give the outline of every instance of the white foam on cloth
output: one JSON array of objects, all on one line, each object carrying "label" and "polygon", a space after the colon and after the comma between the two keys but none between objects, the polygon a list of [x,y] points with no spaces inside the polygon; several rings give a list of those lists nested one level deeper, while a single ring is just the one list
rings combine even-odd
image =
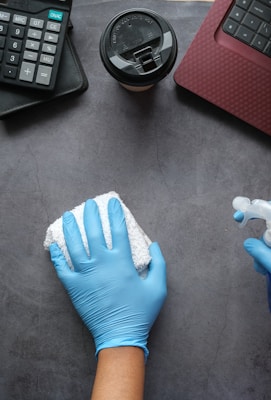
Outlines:
[{"label": "white foam on cloth", "polygon": [[[135,267],[139,272],[146,270],[151,260],[149,252],[149,248],[151,241],[138,224],[130,211],[116,192],[112,191],[111,192],[97,196],[94,199],[98,206],[105,240],[108,248],[112,249],[112,240],[109,220],[108,215],[108,203],[111,198],[117,198],[121,204],[124,212],[126,223],[131,249],[132,256]],[[62,225],[62,217],[60,217],[48,227],[44,243],[44,247],[47,251],[52,243],[56,242],[62,251],[71,269],[74,269],[66,246]],[[78,225],[86,251],[89,255],[89,250],[83,221],[83,217],[85,202],[71,210],[74,215]]]}]

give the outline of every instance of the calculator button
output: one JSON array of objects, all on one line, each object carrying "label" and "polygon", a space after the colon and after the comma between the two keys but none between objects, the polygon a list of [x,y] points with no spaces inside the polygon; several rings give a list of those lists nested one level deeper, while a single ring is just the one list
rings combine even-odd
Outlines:
[{"label": "calculator button", "polygon": [[63,18],[63,12],[54,10],[49,10],[48,15],[48,19],[54,20],[57,21],[62,22]]},{"label": "calculator button", "polygon": [[47,24],[46,29],[50,31],[57,32],[57,33],[60,32],[61,26],[61,24],[60,23],[52,22],[48,21]]},{"label": "calculator button", "polygon": [[7,34],[8,26],[8,25],[4,23],[0,23],[0,35],[5,35]]},{"label": "calculator button", "polygon": [[5,66],[3,73],[5,77],[13,79],[15,79],[17,74],[17,68],[15,67],[9,66]]},{"label": "calculator button", "polygon": [[40,61],[40,62],[44,64],[53,65],[54,61],[54,56],[49,55],[45,54],[41,54]]},{"label": "calculator button", "polygon": [[24,36],[25,28],[23,27],[12,26],[11,29],[10,33],[12,37],[23,38]]},{"label": "calculator button", "polygon": [[12,53],[8,53],[6,57],[6,62],[9,64],[18,65],[19,63],[19,58],[20,58],[19,54]]},{"label": "calculator button", "polygon": [[5,37],[1,37],[0,35],[0,49],[3,49],[5,46],[6,38]]},{"label": "calculator button", "polygon": [[36,83],[44,85],[49,86],[51,77],[52,69],[52,67],[51,67],[40,65],[38,69],[36,80]]},{"label": "calculator button", "polygon": [[38,40],[40,40],[42,35],[42,31],[34,29],[29,29],[28,32],[27,36],[30,38]]},{"label": "calculator button", "polygon": [[26,49],[38,51],[40,46],[40,42],[32,40],[27,40],[26,43],[25,48],[26,46]]},{"label": "calculator button", "polygon": [[45,53],[54,54],[56,53],[56,46],[54,45],[49,44],[45,43],[44,43],[42,47],[42,51]]},{"label": "calculator button", "polygon": [[53,43],[57,43],[58,41],[59,35],[54,33],[50,33],[46,32],[45,35],[44,40],[47,42]]},{"label": "calculator button", "polygon": [[43,29],[44,24],[44,20],[40,19],[32,18],[30,20],[30,26],[35,28],[38,29]]},{"label": "calculator button", "polygon": [[9,22],[10,20],[10,15],[11,17],[10,13],[6,12],[0,11],[0,21],[5,21]]},{"label": "calculator button", "polygon": [[22,64],[20,72],[19,80],[25,81],[28,82],[33,82],[33,78],[35,69],[35,64],[26,62],[22,62]]},{"label": "calculator button", "polygon": [[8,44],[8,49],[11,50],[18,52],[20,52],[22,47],[22,42],[21,40],[17,40],[9,39]]},{"label": "calculator button", "polygon": [[26,16],[14,14],[13,17],[13,23],[15,23],[21,25],[26,25],[27,23],[27,18]]},{"label": "calculator button", "polygon": [[0,50],[0,64],[3,59],[3,53],[4,55],[3,50]]},{"label": "calculator button", "polygon": [[38,53],[29,51],[27,50],[25,50],[23,54],[23,59],[30,61],[34,61],[33,62],[37,61],[38,55]]}]

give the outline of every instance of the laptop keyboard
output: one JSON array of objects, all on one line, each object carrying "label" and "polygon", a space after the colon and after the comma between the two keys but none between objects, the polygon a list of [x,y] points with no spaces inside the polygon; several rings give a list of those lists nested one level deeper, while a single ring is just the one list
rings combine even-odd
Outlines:
[{"label": "laptop keyboard", "polygon": [[234,4],[229,13],[223,25],[223,31],[268,56],[271,57],[271,0],[235,0]]}]

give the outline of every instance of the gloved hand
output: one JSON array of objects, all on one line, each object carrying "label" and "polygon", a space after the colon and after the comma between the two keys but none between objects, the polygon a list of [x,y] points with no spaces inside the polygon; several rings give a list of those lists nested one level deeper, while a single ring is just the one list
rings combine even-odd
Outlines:
[{"label": "gloved hand", "polygon": [[57,274],[67,291],[75,308],[92,334],[95,342],[96,356],[101,349],[112,347],[127,346],[135,346],[144,349],[146,359],[148,355],[147,342],[149,332],[165,300],[167,291],[166,284],[166,265],[158,244],[154,242],[150,247],[150,254],[152,258],[147,277],[143,279],[139,277],[133,263],[124,214],[120,202],[116,199],[110,199],[108,209],[112,238],[112,250],[108,249],[105,242],[98,207],[94,200],[88,200],[85,205],[84,214],[84,224],[91,256],[87,256],[75,218],[71,212],[66,212],[63,217],[63,229],[67,247],[74,267],[74,272],[70,269],[58,245],[54,243],[50,247],[51,259],[55,267]]},{"label": "gloved hand", "polygon": [[[249,238],[244,241],[244,247],[248,254],[253,257],[254,261],[254,267],[256,271],[264,275],[268,272],[271,273],[271,248],[266,245],[262,239]],[[238,222],[242,222],[244,215],[241,211],[236,211],[233,216],[234,220]]]},{"label": "gloved hand", "polygon": [[[259,239],[249,238],[244,241],[244,247],[248,254],[253,257],[254,261],[254,269],[263,275],[266,275],[267,285],[267,293],[269,309],[271,313],[271,248],[265,244],[263,238]],[[240,211],[236,211],[233,216],[235,220],[240,223],[244,219],[244,214]]]}]

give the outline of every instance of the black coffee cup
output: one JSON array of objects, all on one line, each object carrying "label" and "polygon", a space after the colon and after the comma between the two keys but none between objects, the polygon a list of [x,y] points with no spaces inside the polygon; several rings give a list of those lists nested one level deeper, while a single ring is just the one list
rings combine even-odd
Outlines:
[{"label": "black coffee cup", "polygon": [[171,25],[162,17],[153,11],[139,8],[124,11],[114,17],[107,25],[100,39],[100,55],[103,63],[108,72],[122,85],[129,90],[138,91],[147,90],[165,77],[171,70],[175,62],[177,55],[177,41],[175,33]]}]

